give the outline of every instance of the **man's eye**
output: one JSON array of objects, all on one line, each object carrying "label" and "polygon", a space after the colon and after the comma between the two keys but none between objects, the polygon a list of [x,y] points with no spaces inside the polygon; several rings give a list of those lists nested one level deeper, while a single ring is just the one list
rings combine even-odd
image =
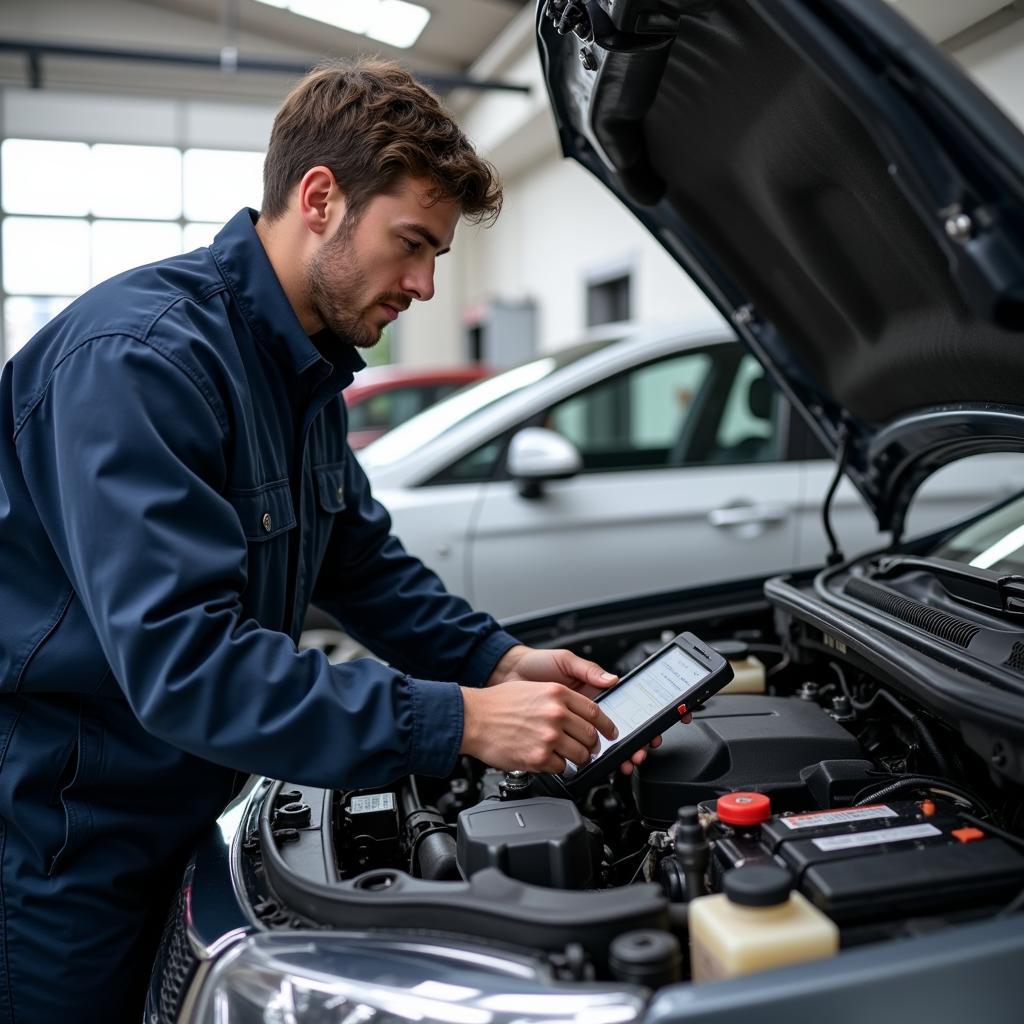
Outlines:
[{"label": "man's eye", "polygon": [[422,243],[403,237],[401,237],[401,241],[407,252],[414,253],[420,249]]}]

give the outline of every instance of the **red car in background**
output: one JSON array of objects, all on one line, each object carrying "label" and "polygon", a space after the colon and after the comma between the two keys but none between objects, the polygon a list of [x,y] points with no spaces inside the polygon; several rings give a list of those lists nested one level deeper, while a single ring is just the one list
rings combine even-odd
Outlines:
[{"label": "red car in background", "polygon": [[343,393],[349,409],[349,443],[353,449],[360,449],[425,408],[463,386],[489,375],[493,371],[479,364],[442,368],[405,367],[392,365],[366,368],[358,373],[354,383]]}]

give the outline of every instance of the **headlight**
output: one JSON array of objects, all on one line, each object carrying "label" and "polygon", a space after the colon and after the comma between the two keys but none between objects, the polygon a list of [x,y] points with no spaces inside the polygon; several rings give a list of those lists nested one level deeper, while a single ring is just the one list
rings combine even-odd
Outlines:
[{"label": "headlight", "polygon": [[204,982],[193,1020],[201,1024],[438,1024],[628,1024],[640,1015],[645,1002],[637,989],[594,985],[559,985],[545,981],[528,962],[424,941],[397,941],[365,936],[356,938],[318,933],[259,934],[239,943],[220,958]]}]

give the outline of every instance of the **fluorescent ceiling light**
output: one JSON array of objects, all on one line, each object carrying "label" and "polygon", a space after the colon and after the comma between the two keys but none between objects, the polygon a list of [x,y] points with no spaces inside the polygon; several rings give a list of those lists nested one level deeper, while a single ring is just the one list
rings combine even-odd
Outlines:
[{"label": "fluorescent ceiling light", "polygon": [[286,9],[294,13],[400,48],[410,48],[419,37],[431,16],[430,11],[421,5],[403,0],[258,0],[268,5]]}]

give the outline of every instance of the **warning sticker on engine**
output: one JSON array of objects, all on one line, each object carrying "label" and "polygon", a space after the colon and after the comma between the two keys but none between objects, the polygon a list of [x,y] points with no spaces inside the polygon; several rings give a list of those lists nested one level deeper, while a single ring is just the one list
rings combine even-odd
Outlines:
[{"label": "warning sticker on engine", "polygon": [[388,791],[387,793],[364,795],[353,797],[348,808],[350,814],[363,814],[389,810],[393,810],[395,806],[394,794]]},{"label": "warning sticker on engine", "polygon": [[811,812],[778,819],[783,825],[793,830],[819,827],[880,818],[898,817],[898,813],[886,805],[871,805],[867,806],[818,812]]},{"label": "warning sticker on engine", "polygon": [[883,844],[929,837],[943,834],[940,829],[930,824],[920,824],[893,828],[889,828],[860,833],[847,834],[813,839],[813,844],[819,849],[826,852],[830,851]]}]

